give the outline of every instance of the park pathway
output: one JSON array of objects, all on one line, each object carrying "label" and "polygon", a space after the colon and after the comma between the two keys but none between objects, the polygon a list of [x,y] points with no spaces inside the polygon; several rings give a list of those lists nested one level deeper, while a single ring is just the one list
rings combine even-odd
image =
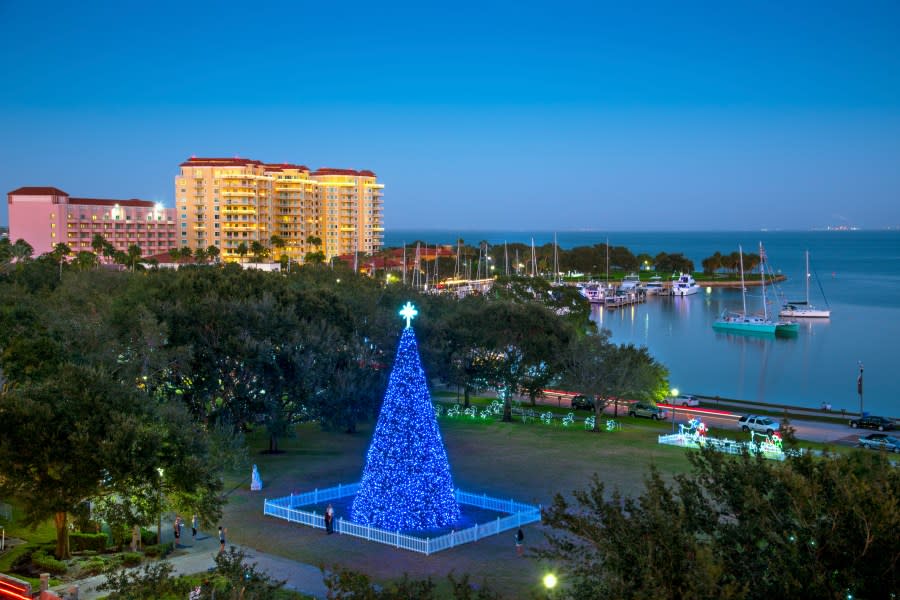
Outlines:
[{"label": "park pathway", "polygon": [[[286,580],[285,588],[290,589],[317,598],[325,599],[327,590],[320,569],[311,565],[258,551],[248,547],[229,544],[245,552],[245,561],[249,564],[256,563],[258,569],[266,573],[275,580]],[[215,566],[215,557],[219,549],[218,538],[214,535],[206,535],[201,532],[197,540],[183,545],[165,559],[173,565],[175,575],[185,575],[207,572]],[[54,587],[54,592],[63,593],[73,585],[79,585],[79,600],[91,600],[104,596],[108,592],[99,592],[96,588],[105,580],[105,576],[100,575]]]}]

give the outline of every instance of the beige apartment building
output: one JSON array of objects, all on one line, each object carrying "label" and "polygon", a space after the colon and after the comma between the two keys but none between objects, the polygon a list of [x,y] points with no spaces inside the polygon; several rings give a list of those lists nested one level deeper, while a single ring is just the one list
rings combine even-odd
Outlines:
[{"label": "beige apartment building", "polygon": [[[255,160],[239,158],[191,158],[180,165],[180,172],[175,179],[175,193],[180,245],[192,248],[218,246],[224,261],[240,260],[238,249],[243,242],[249,248],[253,242],[259,242],[271,249],[273,260],[283,255],[301,263],[307,252],[322,251],[327,259],[340,254],[377,252],[383,245],[383,188],[372,171],[324,168],[314,171],[303,165],[265,163]],[[271,247],[272,236],[278,236],[286,243],[283,249]],[[309,244],[309,237],[320,238],[321,246]]]}]

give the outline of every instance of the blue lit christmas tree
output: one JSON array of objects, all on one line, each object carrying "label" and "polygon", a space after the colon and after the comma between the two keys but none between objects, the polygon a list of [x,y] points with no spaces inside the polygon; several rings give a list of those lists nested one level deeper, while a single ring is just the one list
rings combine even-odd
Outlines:
[{"label": "blue lit christmas tree", "polygon": [[420,530],[450,526],[460,518],[460,510],[456,500],[448,460],[432,405],[413,330],[409,322],[417,312],[408,301],[399,313],[408,321],[401,337],[387,390],[367,457],[366,464],[360,487],[352,507],[352,521],[392,531]]}]

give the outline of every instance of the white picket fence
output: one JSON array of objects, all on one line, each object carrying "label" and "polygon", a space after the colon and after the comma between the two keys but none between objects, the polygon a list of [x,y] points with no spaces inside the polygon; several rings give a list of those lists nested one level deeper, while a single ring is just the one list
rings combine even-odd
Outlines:
[{"label": "white picket fence", "polygon": [[[492,497],[482,494],[474,494],[457,489],[455,493],[457,503],[508,514],[487,522],[432,538],[426,538],[385,530],[367,525],[358,524],[344,518],[335,519],[335,531],[341,534],[348,535],[428,555],[443,550],[471,542],[541,520],[541,507]],[[264,501],[264,515],[320,529],[325,529],[324,515],[297,508],[330,500],[353,496],[358,492],[359,483],[306,492]]]}]

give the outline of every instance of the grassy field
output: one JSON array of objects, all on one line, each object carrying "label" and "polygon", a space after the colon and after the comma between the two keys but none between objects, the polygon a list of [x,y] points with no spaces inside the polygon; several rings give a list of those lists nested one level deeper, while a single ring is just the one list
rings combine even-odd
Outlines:
[{"label": "grassy field", "polygon": [[[256,450],[251,456],[259,468],[265,487],[263,494],[249,492],[249,471],[234,475],[228,482],[231,493],[223,522],[235,542],[314,565],[338,565],[365,572],[378,581],[386,581],[407,573],[416,578],[443,578],[447,573],[470,574],[476,582],[485,581],[509,597],[526,597],[539,590],[540,579],[548,566],[515,556],[512,531],[428,557],[348,537],[327,535],[318,531],[262,516],[262,499],[360,480],[371,429],[355,435],[322,432],[312,425],[299,427],[297,437],[280,444],[287,452],[274,456],[260,454],[265,444],[262,436],[249,438]],[[576,428],[516,423],[488,422],[442,418],[441,426],[456,486],[466,490],[537,504],[548,504],[555,493],[583,489],[594,472],[599,474],[602,480],[628,494],[639,493],[649,464],[655,465],[667,476],[687,470],[688,464],[684,450],[656,444],[656,435],[666,429],[664,424],[626,423],[620,432],[595,434]],[[543,540],[541,525],[526,527],[526,547],[538,544]]]}]

